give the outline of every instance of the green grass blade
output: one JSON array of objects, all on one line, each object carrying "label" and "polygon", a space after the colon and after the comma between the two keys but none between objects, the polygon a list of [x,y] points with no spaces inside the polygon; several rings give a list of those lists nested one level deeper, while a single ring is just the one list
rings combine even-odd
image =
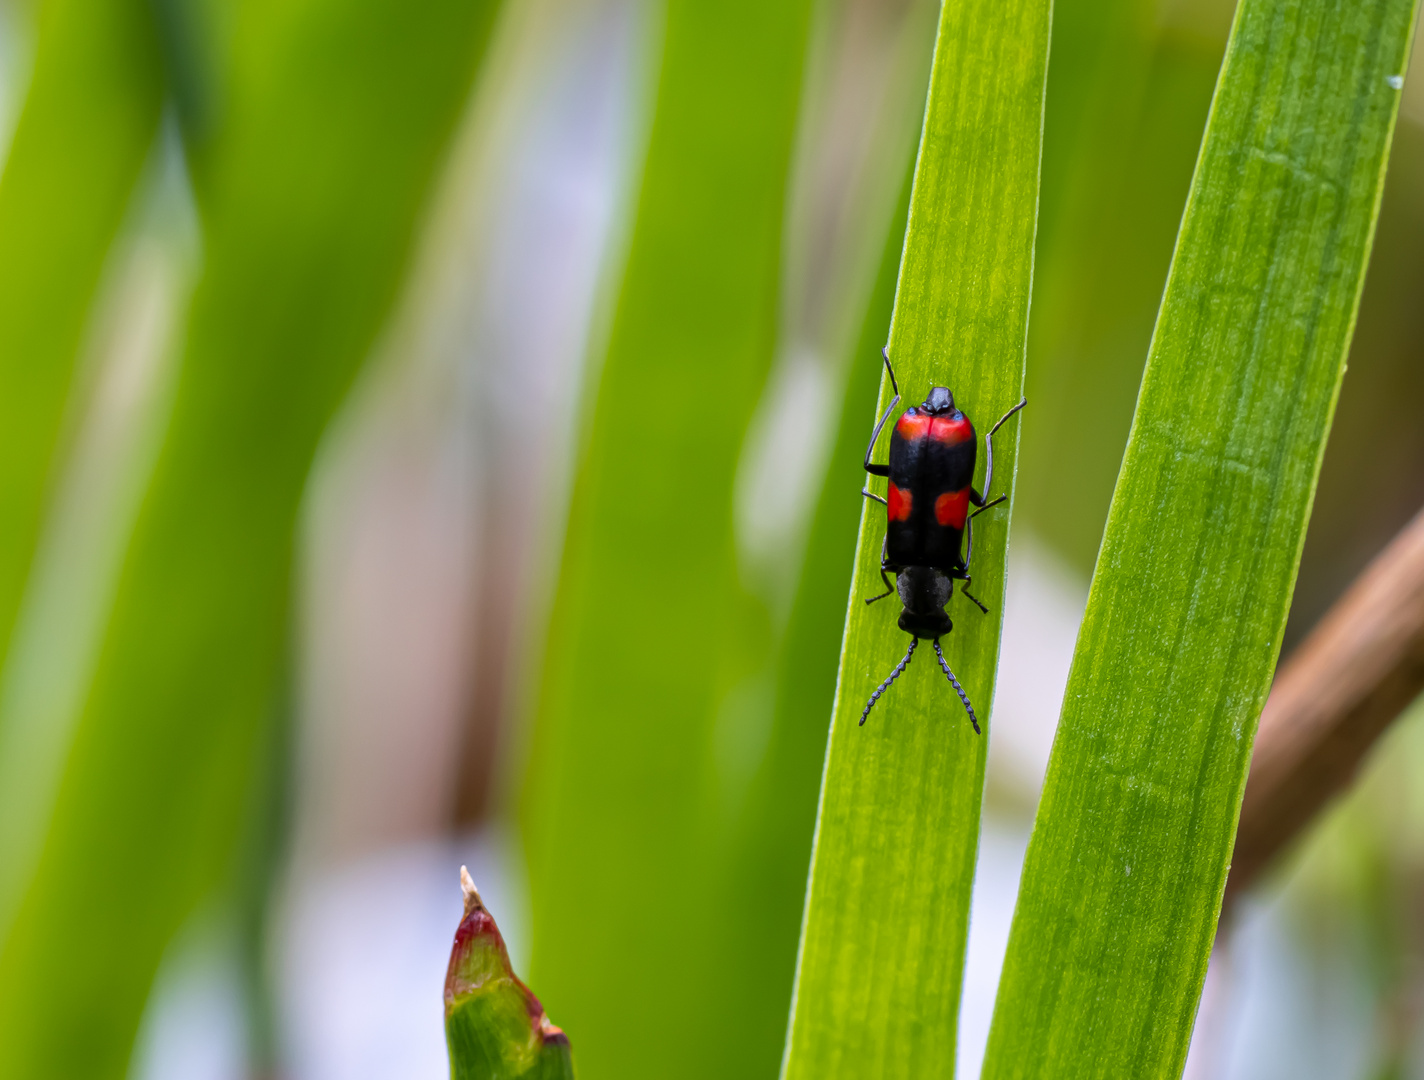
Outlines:
[{"label": "green grass blade", "polygon": [[1257,717],[1271,681],[1316,480],[1364,276],[1413,21],[1412,0],[1243,0],[1219,82],[1089,600],[1024,875],[986,1058],[987,1078],[1171,1077],[1181,1072],[1213,937]]},{"label": "green grass blade", "polygon": [[[864,421],[877,400],[880,372],[873,364],[859,363],[850,368],[829,465],[812,520],[802,572],[777,663],[775,708],[764,761],[739,822],[735,852],[723,895],[728,906],[749,895],[757,896],[756,917],[743,920],[742,932],[725,947],[735,962],[724,971],[720,991],[741,1006],[735,1025],[739,1041],[764,1043],[764,1074],[769,1075],[780,1058],[786,1031],[785,1008],[790,999],[820,779],[827,736],[826,717],[834,700],[847,568],[853,564],[863,470],[859,467],[866,437]],[[881,261],[853,356],[874,356],[888,336],[908,210],[913,144],[906,147],[903,192],[891,220]],[[764,971],[765,990],[747,994],[744,974],[754,966]]]},{"label": "green grass blade", "polygon": [[[856,725],[868,695],[899,659],[908,640],[894,625],[899,610],[888,600],[868,609],[860,600],[881,591],[878,567],[885,517],[877,504],[863,512],[822,794],[784,1075],[800,1078],[924,1076],[953,1070],[959,996],[982,791],[985,739],[976,736],[928,648],[861,728]],[[1040,0],[978,1],[943,6],[889,346],[908,402],[920,400],[932,384],[948,385],[982,431],[1018,399],[1022,387],[1050,7]],[[986,618],[961,598],[950,605],[957,627],[945,643],[947,657],[987,725],[997,658],[1008,507],[983,516],[976,537],[976,590],[992,612]],[[1018,424],[1012,421],[996,438],[995,493],[1012,493]]]},{"label": "green grass blade", "polygon": [[[577,467],[562,569],[552,611],[525,812],[533,908],[532,983],[578,1047],[578,1068],[584,1078],[768,1076],[777,1062],[758,1041],[742,1042],[725,1020],[742,1006],[710,988],[726,985],[731,962],[724,938],[739,931],[736,913],[715,901],[728,849],[728,790],[717,770],[716,740],[768,708],[770,633],[766,611],[739,586],[733,525],[736,462],[775,348],[784,208],[810,14],[808,0],[672,1],[664,12],[661,70],[632,237],[585,448]],[[785,994],[761,973],[776,966],[773,956],[740,974],[747,993]]]},{"label": "green grass blade", "polygon": [[290,563],[299,501],[317,440],[377,333],[397,287],[427,190],[470,87],[495,6],[485,0],[434,0],[415,9],[395,1],[303,0],[245,5],[235,30],[233,68],[204,203],[204,272],[195,295],[169,429],[119,578],[93,681],[77,725],[38,866],[0,948],[0,1075],[26,1078],[121,1077],[150,983],[166,942],[196,902],[229,872],[267,723],[274,714],[287,636]]},{"label": "green grass blade", "polygon": [[99,277],[154,141],[165,87],[152,6],[145,0],[46,0],[38,9],[38,34],[33,72],[0,181],[0,658],[7,648],[38,539],[61,436],[62,420]]}]

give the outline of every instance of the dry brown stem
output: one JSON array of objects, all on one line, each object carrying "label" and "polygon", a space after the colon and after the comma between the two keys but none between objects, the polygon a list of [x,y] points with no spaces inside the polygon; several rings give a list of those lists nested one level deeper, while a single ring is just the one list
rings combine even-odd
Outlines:
[{"label": "dry brown stem", "polygon": [[1422,511],[1362,573],[1281,668],[1262,714],[1244,798],[1226,896],[1228,904],[1311,819],[1337,793],[1349,784],[1359,765],[1376,740],[1424,688],[1424,515]]}]

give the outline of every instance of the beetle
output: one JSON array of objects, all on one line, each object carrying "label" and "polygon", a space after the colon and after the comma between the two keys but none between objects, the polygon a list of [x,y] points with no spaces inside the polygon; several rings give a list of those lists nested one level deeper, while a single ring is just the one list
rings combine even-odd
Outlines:
[{"label": "beetle", "polygon": [[875,703],[907,667],[920,640],[931,640],[940,666],[964,705],[976,734],[981,733],[974,708],[944,657],[939,639],[953,629],[946,607],[953,594],[955,581],[962,581],[961,592],[986,614],[989,609],[969,592],[973,518],[1005,501],[1008,495],[989,498],[993,469],[993,434],[1026,404],[1026,397],[1001,416],[986,435],[986,469],[983,495],[971,485],[977,456],[977,436],[971,420],[956,406],[951,390],[933,386],[923,404],[906,409],[893,427],[888,464],[875,464],[870,460],[881,431],[902,398],[886,347],[882,353],[894,396],[873,430],[863,463],[866,473],[888,478],[888,491],[885,499],[863,487],[862,495],[886,505],[887,519],[880,572],[887,591],[864,601],[869,605],[898,592],[903,606],[897,625],[912,636],[905,657],[871,695],[858,722],[863,726]]}]

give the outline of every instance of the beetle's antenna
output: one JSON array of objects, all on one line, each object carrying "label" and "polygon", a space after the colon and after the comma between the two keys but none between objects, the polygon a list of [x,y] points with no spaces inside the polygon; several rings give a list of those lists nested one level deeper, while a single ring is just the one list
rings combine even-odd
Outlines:
[{"label": "beetle's antenna", "polygon": [[877,701],[905,669],[910,661],[919,639],[912,636],[909,647],[904,657],[892,672],[872,694],[862,713],[859,723],[862,727],[872,708]]},{"label": "beetle's antenna", "polygon": [[944,658],[938,639],[936,638],[933,643],[940,666],[960,698],[968,713],[971,723],[976,734],[981,734],[974,709],[961,686]]}]

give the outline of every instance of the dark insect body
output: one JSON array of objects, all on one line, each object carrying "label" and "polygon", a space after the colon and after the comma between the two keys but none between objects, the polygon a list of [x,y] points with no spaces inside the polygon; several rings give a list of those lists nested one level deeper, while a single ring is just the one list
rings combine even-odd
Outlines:
[{"label": "dark insect body", "polygon": [[941,668],[965,706],[976,734],[980,731],[975,710],[944,657],[938,640],[953,628],[946,608],[957,580],[963,582],[961,592],[987,614],[987,608],[969,592],[973,517],[1005,501],[1005,494],[989,500],[993,469],[992,437],[999,427],[1027,403],[1023,399],[1000,418],[986,436],[985,495],[971,485],[977,458],[977,436],[971,421],[956,405],[948,388],[933,387],[922,405],[907,408],[893,427],[888,464],[872,464],[871,455],[884,426],[901,399],[887,348],[883,357],[895,396],[875,426],[863,463],[867,474],[888,477],[888,494],[884,499],[866,489],[861,494],[887,505],[887,530],[882,548],[881,575],[887,591],[865,601],[868,605],[898,592],[903,606],[897,625],[912,636],[904,658],[872,694],[859,721],[863,725],[873,706],[908,665],[919,640],[931,640]]}]

